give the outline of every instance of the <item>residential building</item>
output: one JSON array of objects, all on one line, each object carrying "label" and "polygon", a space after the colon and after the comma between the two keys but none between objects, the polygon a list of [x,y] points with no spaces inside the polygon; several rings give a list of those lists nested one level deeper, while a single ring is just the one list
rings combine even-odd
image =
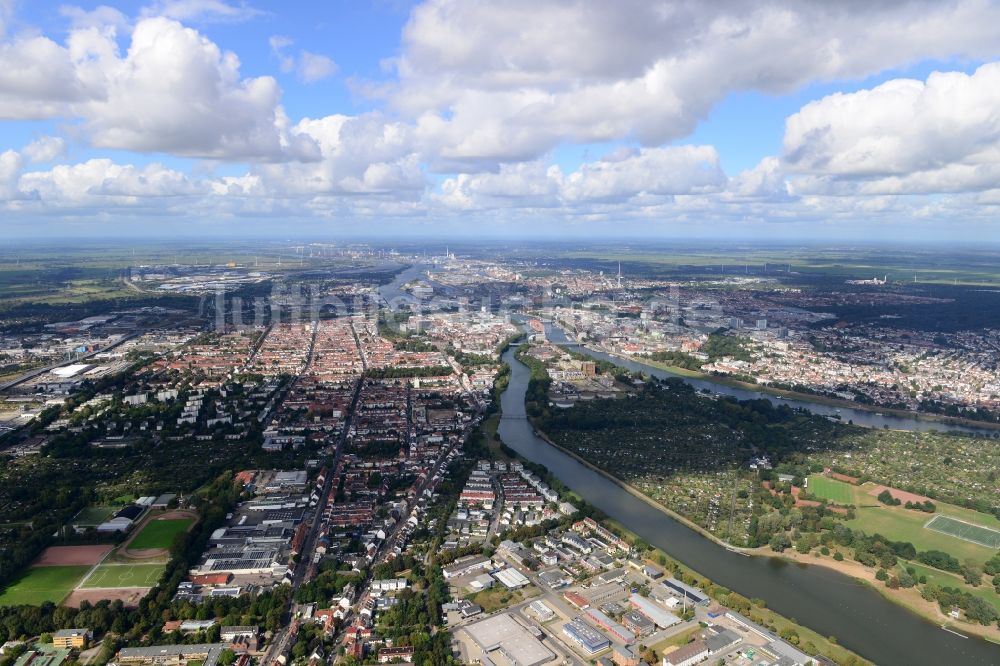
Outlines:
[{"label": "residential building", "polygon": [[120,649],[114,663],[121,664],[149,664],[157,666],[179,666],[190,661],[201,661],[203,666],[217,666],[218,659],[224,649],[230,648],[228,644],[222,643],[211,644],[173,645],[164,645],[144,647],[132,647]]},{"label": "residential building", "polygon": [[58,630],[52,634],[52,642],[54,647],[64,649],[85,649],[89,644],[93,637],[93,633],[87,629],[78,629],[74,628]]},{"label": "residential building", "polygon": [[400,662],[411,663],[413,659],[414,651],[413,647],[385,647],[378,650],[378,663],[391,663]]}]

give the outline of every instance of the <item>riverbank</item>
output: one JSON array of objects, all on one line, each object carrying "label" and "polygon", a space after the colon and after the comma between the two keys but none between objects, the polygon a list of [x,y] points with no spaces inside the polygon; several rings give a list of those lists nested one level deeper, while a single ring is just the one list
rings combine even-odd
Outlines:
[{"label": "riverbank", "polygon": [[[812,629],[763,606],[759,600],[750,600],[754,607],[750,614],[759,616],[756,620],[770,627],[777,635],[788,629],[793,630],[799,637],[801,645],[811,644],[818,652],[841,663],[866,664],[871,663],[847,648],[838,644],[835,637],[824,636]],[[550,445],[613,483],[633,496],[729,551],[748,556],[757,555],[753,550],[734,547],[719,539],[706,530],[642,493],[636,488],[593,465],[567,449],[556,444],[544,433],[538,429],[532,418],[527,418],[538,437]],[[651,563],[658,564],[654,556],[661,555],[674,563],[677,568],[673,575],[679,575],[683,572],[704,580],[706,587],[716,587],[715,583],[697,570],[679,561],[667,551],[652,546]],[[643,538],[619,521],[604,516],[600,521],[609,524],[633,543]],[[577,494],[571,487],[565,486],[578,502],[586,503],[585,499]],[[553,479],[549,477],[548,482],[553,485]]]},{"label": "riverbank", "polygon": [[795,564],[818,566],[836,571],[870,587],[888,600],[939,626],[947,626],[963,634],[974,635],[1000,644],[1000,627],[993,625],[986,626],[964,622],[957,622],[952,618],[940,612],[938,604],[924,600],[916,588],[889,590],[882,581],[876,580],[875,571],[857,562],[847,560],[837,561],[831,556],[812,554],[804,555],[793,550],[777,553],[767,547],[753,548],[738,547],[726,542],[692,521],[655,500],[625,481],[596,466],[572,451],[555,443],[548,435],[541,430],[535,420],[528,418],[540,439],[612,482],[633,496],[727,550],[749,557],[775,559]]},{"label": "riverbank", "polygon": [[[754,621],[771,629],[775,634],[780,635],[789,628],[799,635],[799,646],[804,647],[812,644],[816,654],[820,654],[840,664],[849,663],[859,665],[872,663],[851,650],[839,644],[835,636],[825,636],[793,619],[788,618],[766,607],[761,599],[751,599],[750,603],[752,608],[748,613]],[[683,574],[688,574],[704,580],[706,587],[717,585],[702,574],[672,557],[664,550],[652,546],[651,554],[643,559],[656,566],[662,566],[661,562],[657,561],[660,554],[677,566],[672,575],[679,578]],[[608,524],[628,539],[636,540],[642,537],[619,522],[612,519],[605,518],[602,523]]]},{"label": "riverbank", "polygon": [[605,478],[638,499],[669,516],[673,519],[727,550],[749,556],[753,550],[734,546],[719,538],[701,526],[653,499],[625,481],[596,466],[572,451],[555,443],[546,433],[541,430],[535,419],[529,416],[528,419],[538,437],[564,454],[572,458],[589,469]]},{"label": "riverbank", "polygon": [[[643,365],[675,375],[681,378],[715,384],[743,391],[754,392],[794,401],[819,405],[835,409],[854,410],[868,414],[933,423],[959,428],[977,429],[992,432],[1000,432],[1000,423],[976,420],[930,413],[883,407],[820,395],[786,390],[762,384],[746,382],[724,375],[713,374],[672,365],[637,356],[631,356],[599,347],[591,347],[570,337],[566,329],[554,320],[544,320],[564,337],[565,341],[549,340],[555,345],[576,345],[582,354],[587,352],[603,354],[626,362]],[[859,423],[855,423],[862,427],[875,427]],[[984,432],[980,436],[990,436]]]},{"label": "riverbank", "polygon": [[[977,428],[1000,431],[1000,423],[989,422],[929,413],[882,407],[810,393],[805,393],[776,388],[768,385],[746,382],[727,376],[696,371],[671,365],[640,357],[633,357],[605,349],[596,348],[592,351],[597,351],[619,359],[650,366],[681,377],[709,382],[743,390],[763,393],[786,399],[813,403],[835,408],[852,409],[877,414],[970,428]],[[592,348],[581,345],[585,350]]]},{"label": "riverbank", "polygon": [[722,544],[637,491],[631,492],[623,482],[545,440],[529,420],[524,402],[530,377],[530,368],[515,358],[512,349],[503,358],[512,368],[510,387],[502,396],[503,417],[499,431],[506,445],[533,462],[546,466],[550,473],[616,525],[620,525],[669,556],[670,560],[696,568],[698,578],[708,581],[723,594],[733,590],[747,599],[757,599],[781,616],[801,627],[814,627],[822,636],[836,636],[834,642],[880,663],[909,663],[922,666],[944,663],[997,664],[997,645],[978,638],[967,639],[936,629],[927,619],[874,592],[870,585],[827,567],[792,566],[772,554],[756,556]]},{"label": "riverbank", "polygon": [[831,556],[824,556],[818,553],[802,554],[791,549],[777,554],[766,547],[748,550],[752,556],[774,558],[793,564],[825,567],[846,575],[870,587],[888,600],[941,627],[950,629],[964,635],[978,636],[1000,645],[1000,627],[994,624],[987,626],[965,622],[958,622],[953,618],[941,612],[938,603],[923,599],[916,587],[905,589],[891,590],[875,577],[875,571],[857,562],[847,560],[837,561]]},{"label": "riverbank", "polygon": [[572,451],[555,443],[546,433],[541,430],[535,420],[529,417],[529,421],[540,439],[612,482],[633,496],[727,550],[749,557],[775,559],[791,563],[823,567],[836,571],[870,587],[888,600],[939,626],[947,626],[963,634],[974,635],[1000,644],[1000,627],[993,625],[987,626],[957,621],[941,612],[938,604],[924,600],[916,588],[889,590],[882,581],[876,580],[875,571],[857,562],[845,560],[839,562],[832,557],[814,553],[804,555],[790,549],[778,554],[767,547],[753,548],[738,547],[726,542],[692,521],[655,500],[625,481],[596,466]]}]

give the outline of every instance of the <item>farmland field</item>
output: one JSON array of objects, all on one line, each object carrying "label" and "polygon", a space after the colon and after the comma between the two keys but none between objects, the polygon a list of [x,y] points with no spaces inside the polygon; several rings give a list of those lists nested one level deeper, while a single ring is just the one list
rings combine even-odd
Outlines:
[{"label": "farmland field", "polygon": [[165,549],[170,548],[176,535],[187,530],[194,521],[185,517],[184,519],[171,519],[151,520],[144,525],[139,533],[128,546],[128,550],[153,549]]},{"label": "farmland field", "polygon": [[0,606],[6,606],[26,604],[31,605],[39,605],[45,602],[59,603],[74,589],[91,567],[83,564],[73,566],[56,566],[34,567],[26,570],[25,574],[16,580],[0,593]]},{"label": "farmland field", "polygon": [[953,536],[960,539],[995,549],[1000,548],[1000,531],[940,515],[936,515],[924,525],[927,529]]},{"label": "farmland field", "polygon": [[162,564],[113,565],[106,564],[98,567],[82,584],[82,588],[148,587],[154,586],[166,567]]},{"label": "farmland field", "polygon": [[846,483],[832,479],[822,475],[811,475],[808,479],[808,491],[817,497],[829,500],[835,503],[845,505],[854,503],[854,498],[853,487]]}]

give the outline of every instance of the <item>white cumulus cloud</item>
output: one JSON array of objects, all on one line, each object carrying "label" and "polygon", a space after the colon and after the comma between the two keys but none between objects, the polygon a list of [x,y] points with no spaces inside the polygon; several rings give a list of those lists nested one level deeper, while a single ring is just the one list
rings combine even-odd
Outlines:
[{"label": "white cumulus cloud", "polygon": [[808,176],[796,180],[799,190],[880,194],[896,194],[977,190],[994,187],[1000,178],[1000,68],[999,62],[982,65],[971,75],[959,72],[934,72],[924,81],[905,79],[892,80],[869,90],[831,95],[811,103],[787,119],[784,140],[784,160],[789,170]]},{"label": "white cumulus cloud", "polygon": [[710,146],[679,146],[673,147],[616,150],[601,159],[583,164],[577,169],[567,174],[556,165],[545,165],[542,160],[502,165],[497,173],[463,174],[445,180],[436,199],[448,207],[465,209],[503,206],[516,207],[559,207],[566,209],[581,205],[638,203],[644,205],[669,199],[672,195],[717,192],[726,185],[727,180],[720,166],[717,152]]},{"label": "white cumulus cloud", "polygon": [[0,44],[0,118],[63,118],[80,121],[77,131],[95,147],[233,160],[317,159],[315,144],[286,134],[287,121],[280,106],[281,90],[273,77],[242,78],[239,58],[192,29],[167,18],[146,18],[135,24],[126,53],[119,53],[114,26],[78,28],[70,31],[65,46],[38,35]]},{"label": "white cumulus cloud", "polygon": [[138,167],[131,165],[119,165],[108,159],[100,158],[73,165],[59,165],[47,171],[27,172],[20,179],[19,188],[21,192],[56,205],[99,204],[109,198],[125,199],[155,197],[169,197],[200,194],[208,190],[205,185],[191,181],[185,174],[154,164]]},{"label": "white cumulus cloud", "polygon": [[980,0],[924,1],[876,3],[775,0],[711,2],[671,2],[579,0],[543,4],[529,0],[428,0],[415,8],[404,31],[402,54],[395,60],[398,82],[366,90],[385,97],[397,110],[416,119],[421,140],[436,149],[439,170],[455,169],[461,162],[472,168],[492,168],[498,162],[534,159],[564,141],[585,142],[635,138],[648,147],[688,135],[715,104],[730,92],[749,89],[781,94],[813,81],[860,77],[927,58],[988,57],[1000,53],[1000,6]]},{"label": "white cumulus cloud", "polygon": [[262,11],[251,6],[245,2],[232,3],[221,0],[158,0],[151,5],[144,8],[141,12],[143,16],[161,16],[182,21],[200,21],[241,22],[263,15]]},{"label": "white cumulus cloud", "polygon": [[298,70],[298,74],[301,80],[306,83],[313,83],[329,77],[336,73],[337,69],[336,63],[330,58],[324,55],[306,51],[302,51],[299,57]]},{"label": "white cumulus cloud", "polygon": [[301,82],[312,83],[328,78],[336,73],[338,68],[335,62],[327,56],[303,50],[300,50],[297,56],[289,55],[285,50],[294,44],[294,40],[282,35],[275,35],[269,38],[269,43],[272,53],[278,60],[281,70],[286,73],[295,73]]},{"label": "white cumulus cloud", "polygon": [[37,139],[23,148],[22,153],[31,163],[41,163],[50,162],[64,155],[66,148],[66,143],[64,139],[60,137],[45,136]]}]

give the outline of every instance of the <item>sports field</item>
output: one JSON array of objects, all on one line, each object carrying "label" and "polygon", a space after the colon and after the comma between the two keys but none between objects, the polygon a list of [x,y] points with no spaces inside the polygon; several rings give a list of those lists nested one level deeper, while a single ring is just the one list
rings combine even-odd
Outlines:
[{"label": "sports field", "polygon": [[924,525],[928,529],[955,537],[960,539],[995,549],[1000,548],[1000,531],[988,528],[941,515],[936,515]]},{"label": "sports field", "polygon": [[0,606],[7,606],[24,604],[31,605],[39,605],[47,601],[55,603],[61,602],[77,585],[91,567],[84,565],[54,566],[34,567],[27,569],[23,575],[0,593]]},{"label": "sports field", "polygon": [[918,551],[939,550],[949,553],[961,561],[968,559],[981,564],[994,556],[996,550],[951,534],[926,528],[926,524],[935,516],[949,517],[968,522],[999,527],[1000,523],[991,516],[938,501],[938,512],[934,516],[918,511],[908,510],[903,507],[888,507],[878,503],[874,506],[862,506],[857,509],[855,519],[847,521],[847,526],[853,529],[860,529],[869,534],[881,534],[888,539],[911,542]]},{"label": "sports field", "polygon": [[165,568],[164,564],[138,564],[134,565],[124,564],[105,564],[98,567],[84,582],[80,587],[85,588],[151,587],[158,581]]},{"label": "sports field", "polygon": [[133,541],[128,544],[128,550],[157,549],[166,549],[170,548],[176,535],[187,530],[193,522],[193,519],[183,518],[181,519],[155,519],[148,521]]},{"label": "sports field", "polygon": [[71,566],[84,565],[93,566],[102,561],[109,553],[113,547],[109,545],[79,545],[75,546],[51,546],[45,549],[35,561],[32,566]]},{"label": "sports field", "polygon": [[843,482],[832,479],[822,475],[811,475],[808,479],[808,491],[817,497],[825,499],[838,504],[847,505],[854,503],[853,486]]},{"label": "sports field", "polygon": [[108,506],[89,506],[81,510],[78,515],[74,517],[71,523],[76,525],[89,526],[95,526],[104,522],[114,514],[120,507]]}]

